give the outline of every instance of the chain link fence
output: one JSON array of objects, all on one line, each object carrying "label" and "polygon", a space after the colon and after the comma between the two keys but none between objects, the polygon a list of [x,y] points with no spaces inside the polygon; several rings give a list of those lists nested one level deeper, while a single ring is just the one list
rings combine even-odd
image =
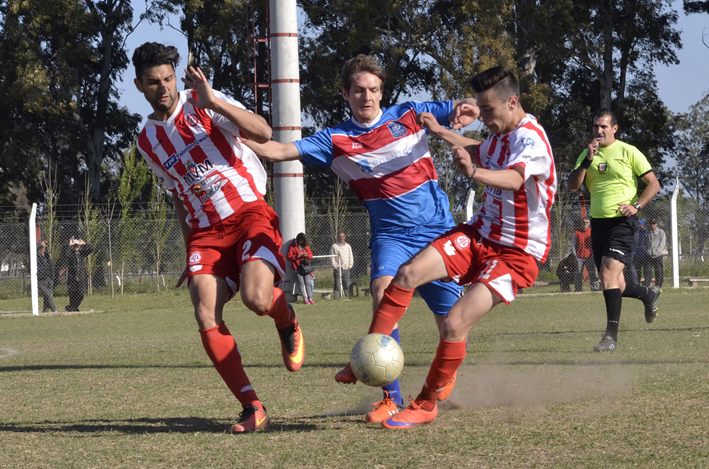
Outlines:
[{"label": "chain link fence", "polygon": [[[43,219],[37,222],[40,239],[47,240],[49,254],[56,267],[54,297],[67,297],[66,276],[62,271],[72,237],[81,239],[96,249],[86,260],[88,283],[86,307],[90,309],[90,297],[95,294],[112,295],[143,293],[158,293],[174,286],[185,266],[185,255],[182,235],[177,221],[173,219],[150,220],[146,219],[96,221],[88,224],[75,221],[59,221],[52,224]],[[354,263],[351,273],[354,294],[364,295],[368,292],[370,259],[369,242],[369,219],[365,211],[350,211],[336,217],[331,213],[306,213],[306,236],[314,256],[328,256],[340,230],[344,231],[353,250]],[[0,310],[14,309],[27,311],[31,309],[30,293],[28,223],[2,223],[0,227],[0,300],[17,300],[0,304]],[[566,272],[559,266],[572,255],[574,232],[581,224],[581,203],[562,192],[552,211],[552,247],[548,261],[541,266],[537,284],[524,292],[549,292],[562,290]],[[704,257],[704,247],[709,236],[709,217],[689,202],[682,201],[678,210],[679,285],[699,284],[705,279],[709,280],[709,260]],[[656,219],[658,228],[666,233],[666,245],[662,252],[665,288],[672,284],[672,250],[671,213],[669,199],[663,199],[643,209],[640,213],[648,228],[650,220]],[[316,293],[332,292],[334,286],[332,260],[328,257],[316,257],[313,261]],[[649,276],[641,269],[638,279],[647,282]],[[457,222],[464,221],[465,215],[459,212],[455,217]],[[63,309],[59,301],[57,307]]]}]

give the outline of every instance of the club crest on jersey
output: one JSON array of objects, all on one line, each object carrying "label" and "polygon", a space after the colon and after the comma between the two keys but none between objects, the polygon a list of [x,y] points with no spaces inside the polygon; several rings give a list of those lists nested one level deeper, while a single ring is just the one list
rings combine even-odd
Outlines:
[{"label": "club crest on jersey", "polygon": [[391,121],[387,126],[391,133],[394,138],[400,138],[406,135],[407,132],[405,127],[400,123],[396,121]]},{"label": "club crest on jersey", "polygon": [[191,113],[186,115],[186,122],[191,126],[196,126],[198,123],[198,117],[194,114]]},{"label": "club crest on jersey", "polygon": [[534,149],[535,145],[535,140],[530,137],[525,137],[527,138],[523,138],[521,142],[523,146],[527,147],[527,146],[533,149]]},{"label": "club crest on jersey", "polygon": [[202,259],[201,254],[198,250],[194,252],[190,253],[189,260],[189,264],[195,264],[199,263]]},{"label": "club crest on jersey", "polygon": [[455,239],[455,243],[458,248],[462,250],[466,249],[470,244],[470,238],[465,235],[460,235]]},{"label": "club crest on jersey", "polygon": [[368,160],[364,159],[365,160],[355,162],[360,169],[364,172],[369,174],[373,174],[373,170]]}]

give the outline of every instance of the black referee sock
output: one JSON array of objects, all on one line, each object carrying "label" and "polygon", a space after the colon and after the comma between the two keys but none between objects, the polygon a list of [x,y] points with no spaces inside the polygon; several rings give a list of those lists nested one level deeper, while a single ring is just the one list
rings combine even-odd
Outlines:
[{"label": "black referee sock", "polygon": [[638,284],[626,282],[626,287],[622,294],[623,297],[627,297],[639,299],[644,302],[650,300],[651,293],[649,288]]},{"label": "black referee sock", "polygon": [[617,342],[618,328],[621,311],[623,294],[619,288],[614,289],[604,290],[603,293],[606,305],[607,317],[607,325],[606,334],[611,336],[613,340]]}]

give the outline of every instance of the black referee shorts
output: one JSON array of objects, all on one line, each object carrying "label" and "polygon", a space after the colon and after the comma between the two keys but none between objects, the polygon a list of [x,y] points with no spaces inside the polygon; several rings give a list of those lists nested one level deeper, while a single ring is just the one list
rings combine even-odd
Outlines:
[{"label": "black referee shorts", "polygon": [[601,268],[601,262],[603,257],[608,257],[616,259],[627,265],[631,264],[633,254],[638,244],[639,220],[636,214],[630,217],[621,216],[614,218],[591,218],[591,236],[594,261],[599,272]]}]

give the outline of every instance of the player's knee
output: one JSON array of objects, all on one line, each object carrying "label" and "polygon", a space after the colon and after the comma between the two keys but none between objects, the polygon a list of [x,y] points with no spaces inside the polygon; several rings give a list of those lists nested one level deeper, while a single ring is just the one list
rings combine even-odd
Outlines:
[{"label": "player's knee", "polygon": [[247,308],[260,316],[267,315],[271,308],[273,300],[273,295],[272,291],[267,292],[258,290],[256,291],[242,293],[242,301]]},{"label": "player's knee", "polygon": [[461,318],[447,318],[441,323],[440,330],[440,337],[444,340],[454,342],[462,340],[459,338],[467,336],[467,328]]},{"label": "player's knee", "polygon": [[417,284],[419,276],[416,268],[410,264],[404,264],[399,268],[395,277],[394,282],[401,287],[407,289],[413,289],[420,285]]}]

